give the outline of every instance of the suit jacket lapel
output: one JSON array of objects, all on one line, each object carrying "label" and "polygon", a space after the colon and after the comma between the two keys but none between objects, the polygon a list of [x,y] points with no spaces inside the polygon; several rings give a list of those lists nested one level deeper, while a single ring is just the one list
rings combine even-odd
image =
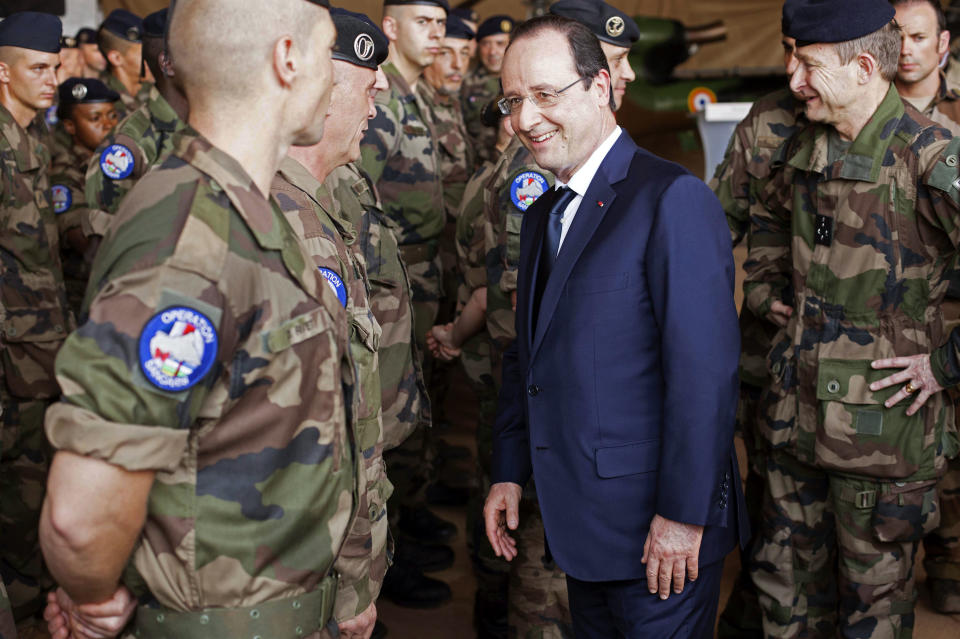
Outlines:
[{"label": "suit jacket lapel", "polygon": [[[561,296],[565,285],[582,253],[616,200],[616,192],[612,185],[625,178],[636,147],[627,132],[623,132],[604,160],[587,190],[564,240],[540,301],[535,333],[532,337],[531,362],[539,349]],[[543,242],[542,227],[537,240],[537,247]]]}]

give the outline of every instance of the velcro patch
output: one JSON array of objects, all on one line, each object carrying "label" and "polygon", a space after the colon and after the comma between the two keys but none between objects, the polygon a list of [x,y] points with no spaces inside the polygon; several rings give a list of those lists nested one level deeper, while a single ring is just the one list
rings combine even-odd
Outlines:
[{"label": "velcro patch", "polygon": [[51,187],[51,196],[54,212],[59,215],[69,210],[72,204],[72,195],[70,190],[67,186],[60,184],[56,184]]},{"label": "velcro patch", "polygon": [[100,160],[100,166],[101,170],[106,177],[116,180],[123,179],[131,175],[135,165],[133,153],[128,147],[118,144],[112,144],[101,153]]},{"label": "velcro patch", "polygon": [[210,371],[218,353],[218,335],[212,322],[205,314],[186,306],[172,306],[154,315],[142,329],[139,340],[139,357],[141,369],[148,380],[156,387],[166,391],[177,392],[185,390],[195,385]]},{"label": "velcro patch", "polygon": [[525,211],[545,192],[550,188],[547,180],[543,175],[535,171],[526,171],[515,177],[510,186],[510,195],[512,203],[521,211]]}]

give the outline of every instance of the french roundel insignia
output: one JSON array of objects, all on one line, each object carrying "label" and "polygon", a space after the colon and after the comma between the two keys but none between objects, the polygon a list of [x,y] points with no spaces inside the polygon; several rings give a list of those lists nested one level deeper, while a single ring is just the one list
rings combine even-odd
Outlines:
[{"label": "french roundel insignia", "polygon": [[104,175],[109,178],[114,180],[123,179],[129,176],[133,172],[134,166],[134,159],[132,151],[124,145],[118,144],[112,144],[101,153],[100,160],[100,167]]},{"label": "french roundel insignia", "polygon": [[355,38],[354,45],[354,49],[357,56],[361,61],[367,61],[373,56],[375,45],[373,39],[368,34],[362,33]]},{"label": "french roundel insignia", "polygon": [[706,87],[696,87],[688,95],[688,109],[692,114],[705,109],[707,104],[717,102],[717,96],[712,90]]},{"label": "french roundel insignia", "polygon": [[218,336],[215,328],[207,316],[194,309],[184,306],[174,306],[155,314],[144,326],[139,339],[139,358],[142,371],[151,383],[162,390],[176,392],[185,390],[195,385],[209,372],[216,358],[218,349]]},{"label": "french roundel insignia", "polygon": [[64,185],[56,184],[51,187],[51,196],[54,212],[59,215],[69,210],[72,204],[72,195],[70,189]]},{"label": "french roundel insignia", "polygon": [[341,277],[334,271],[327,268],[319,267],[320,272],[331,289],[336,295],[342,306],[346,309],[347,303],[347,294],[346,287]]},{"label": "french roundel insignia", "polygon": [[510,191],[511,202],[521,211],[526,211],[549,187],[547,180],[542,174],[532,171],[522,173],[515,178],[511,184]]}]

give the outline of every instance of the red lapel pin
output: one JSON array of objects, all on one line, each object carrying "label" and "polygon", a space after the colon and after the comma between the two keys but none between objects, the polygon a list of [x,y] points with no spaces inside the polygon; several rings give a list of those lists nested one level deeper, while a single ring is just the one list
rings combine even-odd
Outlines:
[{"label": "red lapel pin", "polygon": [[599,201],[598,200],[597,205],[602,208],[604,206],[604,202],[603,201]]}]

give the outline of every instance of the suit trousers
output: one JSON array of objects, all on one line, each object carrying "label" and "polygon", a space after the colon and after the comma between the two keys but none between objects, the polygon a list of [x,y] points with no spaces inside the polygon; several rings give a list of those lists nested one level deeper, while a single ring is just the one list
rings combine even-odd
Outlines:
[{"label": "suit trousers", "polygon": [[649,593],[646,578],[633,580],[596,582],[581,581],[567,575],[570,608],[576,639],[636,639],[654,637],[661,639],[708,639],[713,637],[719,601],[723,561],[717,561],[707,566],[701,566],[696,582],[687,582],[681,595],[671,591],[668,600],[661,600],[658,595]]}]

